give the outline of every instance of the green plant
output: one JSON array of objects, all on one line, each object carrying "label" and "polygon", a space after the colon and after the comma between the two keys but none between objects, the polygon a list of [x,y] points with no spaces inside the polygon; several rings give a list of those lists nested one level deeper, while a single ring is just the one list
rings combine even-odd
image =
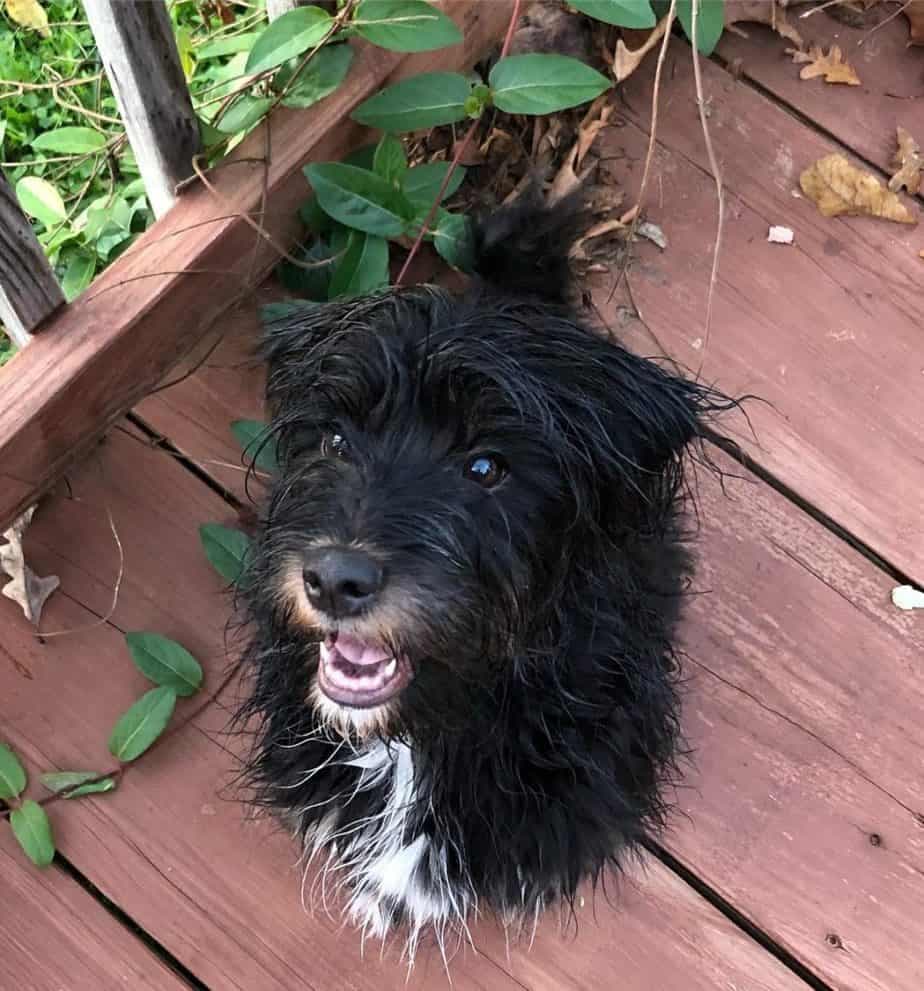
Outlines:
[{"label": "green plant", "polygon": [[125,640],[131,658],[140,672],[157,686],[143,695],[119,717],[109,737],[109,751],[118,762],[116,767],[108,771],[57,771],[40,774],[40,780],[50,794],[39,801],[22,797],[27,785],[27,775],[22,763],[9,746],[0,743],[0,798],[14,835],[25,853],[39,867],[51,864],[55,851],[52,824],[45,807],[55,801],[105,793],[114,789],[129,766],[161,738],[173,714],[178,697],[192,695],[200,690],[204,673],[195,658],[178,643],[158,634],[143,632],[126,633]]}]

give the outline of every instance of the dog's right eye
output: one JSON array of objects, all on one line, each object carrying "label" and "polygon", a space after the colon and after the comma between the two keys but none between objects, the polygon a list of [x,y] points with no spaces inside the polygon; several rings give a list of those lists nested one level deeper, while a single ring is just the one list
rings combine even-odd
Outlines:
[{"label": "dog's right eye", "polygon": [[333,456],[346,459],[348,452],[348,446],[342,435],[335,433],[330,433],[323,436],[321,443],[321,453],[325,456]]},{"label": "dog's right eye", "polygon": [[507,473],[507,467],[500,455],[490,454],[481,454],[469,460],[466,465],[464,471],[466,478],[486,488],[494,487],[501,482]]}]

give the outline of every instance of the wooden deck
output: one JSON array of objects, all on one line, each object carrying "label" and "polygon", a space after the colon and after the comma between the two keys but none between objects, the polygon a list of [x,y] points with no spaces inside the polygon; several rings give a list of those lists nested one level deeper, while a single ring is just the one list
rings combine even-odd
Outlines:
[{"label": "wooden deck", "polygon": [[[887,171],[899,122],[924,143],[924,49],[906,49],[907,23],[899,17],[868,38],[819,14],[798,25],[809,37],[840,44],[864,82],[855,89],[802,80],[782,53],[787,43],[758,28],[719,47],[726,64],[740,58],[740,79],[715,62],[704,65],[712,132],[723,170],[729,205],[712,332],[702,341],[716,207],[697,117],[686,49],[676,44],[665,77],[650,214],[669,237],[666,251],[641,242],[629,286],[646,329],[610,291],[613,276],[595,276],[594,299],[610,322],[645,354],[661,350],[693,368],[732,392],[754,392],[768,403],[751,405],[752,434],[740,420],[726,426],[748,455],[744,466],[715,447],[715,459],[731,473],[723,489],[705,472],[699,478],[701,567],[683,635],[692,686],[685,726],[698,752],[672,831],[612,902],[586,899],[576,937],[544,919],[531,949],[484,923],[451,963],[455,989],[675,991],[921,991],[924,980],[924,613],[901,613],[889,601],[892,586],[924,576],[924,230],[865,219],[825,219],[794,193],[801,170],[825,152],[844,150],[865,167]],[[113,795],[52,807],[60,857],[45,873],[27,866],[8,833],[0,830],[0,948],[5,986],[41,991],[148,987],[256,991],[447,988],[440,955],[424,952],[410,978],[393,947],[381,956],[322,910],[303,912],[295,850],[286,835],[248,817],[229,791],[239,742],[224,735],[227,697],[133,767]],[[213,688],[227,663],[225,627],[230,605],[199,547],[200,522],[236,522],[243,475],[216,462],[240,463],[229,421],[261,416],[260,373],[246,358],[256,330],[255,306],[279,293],[271,285],[226,323],[222,345],[192,377],[147,399],[37,514],[27,544],[33,569],[62,578],[42,623],[47,631],[92,627],[38,642],[10,603],[0,600],[0,735],[20,751],[34,775],[40,769],[109,766],[105,737],[115,717],[146,687],[126,656],[122,631],[151,628],[180,641],[202,660]],[[650,66],[622,89],[616,125],[601,134],[602,150],[631,202],[645,156]],[[105,623],[119,566],[109,513],[124,548],[124,575],[116,609]],[[794,228],[794,246],[767,244],[771,223]],[[150,433],[168,438],[198,469],[149,442]]]}]

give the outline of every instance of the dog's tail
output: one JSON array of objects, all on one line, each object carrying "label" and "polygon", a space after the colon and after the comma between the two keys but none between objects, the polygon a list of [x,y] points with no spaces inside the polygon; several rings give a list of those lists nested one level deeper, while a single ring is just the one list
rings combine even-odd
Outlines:
[{"label": "dog's tail", "polygon": [[568,255],[583,222],[583,191],[579,190],[551,205],[546,204],[539,186],[534,184],[514,201],[475,221],[475,272],[487,283],[504,293],[535,296],[553,302],[566,302],[570,296],[571,276]]}]

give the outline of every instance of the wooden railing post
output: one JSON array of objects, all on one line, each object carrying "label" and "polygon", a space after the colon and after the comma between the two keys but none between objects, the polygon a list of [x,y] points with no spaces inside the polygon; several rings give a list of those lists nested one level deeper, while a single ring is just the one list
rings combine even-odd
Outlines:
[{"label": "wooden railing post", "polygon": [[169,14],[164,0],[84,0],[84,6],[97,47],[119,107],[120,113],[143,180],[149,201],[156,216],[162,216],[174,203],[176,185],[193,174],[192,160],[200,146],[199,130],[179,58]]},{"label": "wooden railing post", "polygon": [[29,342],[31,331],[64,302],[63,293],[28,220],[20,208],[14,192],[4,177],[0,174],[0,321],[18,348]]}]

